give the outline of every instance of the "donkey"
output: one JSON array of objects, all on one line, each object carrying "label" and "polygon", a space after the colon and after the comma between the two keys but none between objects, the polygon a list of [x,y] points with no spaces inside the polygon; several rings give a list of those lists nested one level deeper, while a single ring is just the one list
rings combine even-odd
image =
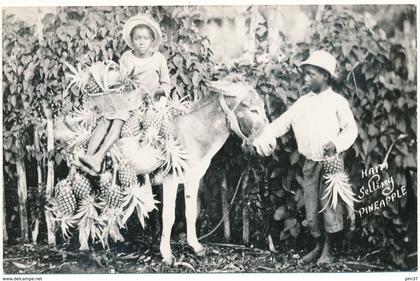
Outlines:
[{"label": "donkey", "polygon": [[175,218],[175,204],[178,184],[184,183],[185,209],[187,228],[187,242],[198,256],[205,256],[205,248],[198,240],[196,230],[197,206],[197,198],[200,180],[206,172],[214,155],[220,150],[232,131],[245,142],[251,144],[253,139],[257,137],[268,122],[264,108],[264,103],[254,88],[243,83],[237,83],[221,81],[211,83],[211,93],[198,101],[188,114],[179,116],[174,119],[178,138],[182,145],[188,150],[189,156],[187,163],[188,168],[185,172],[183,179],[178,178],[173,174],[169,174],[163,177],[162,181],[163,189],[163,203],[162,222],[163,226],[160,245],[160,250],[164,263],[172,264],[173,260],[170,244],[171,231]]},{"label": "donkey", "polygon": [[[197,206],[197,199],[200,179],[204,176],[214,155],[219,151],[232,131],[246,143],[251,145],[253,140],[260,134],[268,122],[264,108],[264,104],[255,89],[244,83],[224,81],[210,82],[210,93],[194,103],[186,114],[173,117],[178,141],[188,152],[188,157],[182,178],[172,172],[165,175],[163,169],[156,172],[152,185],[163,184],[163,192],[162,231],[160,249],[164,264],[172,264],[174,259],[171,251],[170,240],[172,227],[175,220],[175,204],[178,185],[184,183],[185,209],[187,228],[187,242],[198,256],[205,255],[205,248],[198,240],[196,230]],[[57,138],[67,140],[74,138],[73,134],[69,131],[68,126],[61,121],[56,123],[55,133]]]}]

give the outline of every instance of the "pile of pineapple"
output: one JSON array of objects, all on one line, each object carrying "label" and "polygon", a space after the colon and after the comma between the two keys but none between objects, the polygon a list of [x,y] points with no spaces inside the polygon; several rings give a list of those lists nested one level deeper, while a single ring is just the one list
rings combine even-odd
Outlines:
[{"label": "pile of pineapple", "polygon": [[[67,156],[68,165],[70,169],[68,176],[57,183],[47,208],[52,214],[54,219],[60,227],[64,238],[70,237],[74,231],[78,231],[81,250],[88,249],[91,242],[98,241],[106,248],[109,240],[118,241],[124,240],[119,229],[127,227],[126,222],[134,212],[144,228],[148,213],[155,209],[158,202],[153,196],[149,175],[140,173],[136,166],[122,153],[120,147],[116,144],[108,151],[100,176],[85,175],[77,166],[72,165],[72,161],[86,153],[88,142],[97,122],[97,114],[92,103],[88,100],[79,109],[74,108],[65,113],[64,123],[69,127],[64,126],[60,127]],[[136,144],[135,148],[143,148],[142,154],[152,148],[159,152],[160,165],[164,168],[164,172],[172,171],[181,174],[185,167],[185,161],[187,154],[177,140],[176,132],[173,122],[173,113],[170,101],[154,102],[152,97],[146,96],[139,107],[131,111],[130,118],[126,121],[121,130],[119,144],[124,146],[124,140],[130,140]],[[116,73],[117,67],[111,63],[112,67],[101,68],[100,75],[94,73],[79,66],[77,70],[73,67],[68,65],[74,74],[66,75],[71,79],[66,91],[72,87],[77,87],[80,93],[95,94],[111,88],[116,88],[129,90],[137,86],[132,81],[129,74]],[[148,156],[141,154],[137,159],[147,160]]]},{"label": "pile of pineapple", "polygon": [[[110,238],[115,241],[123,241],[119,229],[126,227],[126,221],[136,209],[140,221],[144,227],[148,212],[152,211],[155,207],[156,201],[151,191],[150,181],[142,185],[139,182],[138,177],[133,167],[130,164],[126,163],[117,167],[117,169],[111,168],[106,170],[100,175],[99,180],[83,174],[72,167],[68,176],[57,183],[55,187],[53,196],[49,203],[48,210],[53,214],[55,221],[59,222],[64,239],[70,237],[72,230],[78,229],[79,233],[79,241],[81,245],[80,250],[88,249],[89,237],[92,242],[99,240],[104,247],[108,246],[108,239]],[[112,163],[112,160],[107,160],[108,163]]]},{"label": "pile of pineapple", "polygon": [[164,147],[167,140],[176,138],[176,133],[172,118],[173,118],[171,112],[168,107],[159,108],[159,106],[149,105],[134,111],[130,118],[126,121],[121,130],[121,137],[133,137],[140,136],[140,141],[146,141],[156,147]]}]

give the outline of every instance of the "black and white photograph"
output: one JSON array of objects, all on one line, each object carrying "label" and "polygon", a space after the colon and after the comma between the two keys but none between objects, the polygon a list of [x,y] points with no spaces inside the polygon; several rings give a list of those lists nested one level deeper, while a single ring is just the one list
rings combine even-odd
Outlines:
[{"label": "black and white photograph", "polygon": [[254,278],[287,278],[299,272],[305,279],[318,277],[323,273],[338,273],[321,278],[358,278],[362,274],[383,274],[403,273],[393,280],[415,281],[418,277],[417,118],[417,4],[409,4],[263,4],[245,2],[218,4],[132,4],[64,3],[46,6],[20,6],[8,1],[2,7],[2,243],[2,280],[54,280],[68,275],[87,274],[93,278],[146,278],[164,273],[167,278],[183,274],[198,278],[204,274],[220,273],[210,278],[247,276],[258,273]]}]

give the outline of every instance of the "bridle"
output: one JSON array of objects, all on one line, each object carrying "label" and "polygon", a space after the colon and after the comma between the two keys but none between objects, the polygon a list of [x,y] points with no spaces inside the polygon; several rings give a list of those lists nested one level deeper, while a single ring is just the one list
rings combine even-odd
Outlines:
[{"label": "bridle", "polygon": [[247,144],[251,145],[255,138],[256,138],[261,134],[264,129],[265,125],[267,124],[267,120],[264,120],[265,123],[255,132],[249,136],[248,137],[244,135],[240,128],[237,117],[236,118],[235,112],[238,107],[243,101],[247,95],[243,95],[243,96],[237,99],[236,103],[232,109],[230,109],[226,102],[223,92],[219,92],[219,101],[221,106],[223,110],[226,115],[229,129],[242,139],[245,144]]}]

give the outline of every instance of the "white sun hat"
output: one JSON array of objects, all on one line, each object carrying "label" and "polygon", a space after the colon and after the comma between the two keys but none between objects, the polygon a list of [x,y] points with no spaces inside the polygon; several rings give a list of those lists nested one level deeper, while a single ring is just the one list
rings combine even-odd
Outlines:
[{"label": "white sun hat", "polygon": [[162,40],[162,35],[160,27],[158,23],[153,19],[149,16],[145,15],[136,15],[138,16],[131,17],[125,24],[122,31],[123,38],[128,46],[132,49],[134,49],[134,45],[132,41],[130,36],[131,32],[135,27],[139,25],[143,25],[147,26],[151,29],[154,34],[155,39],[154,41],[153,50],[156,51],[159,47]]},{"label": "white sun hat", "polygon": [[337,62],[335,58],[331,54],[327,52],[322,50],[318,50],[311,53],[308,59],[302,62],[301,62],[300,66],[308,65],[312,65],[318,67],[327,71],[332,76],[334,76]]}]

